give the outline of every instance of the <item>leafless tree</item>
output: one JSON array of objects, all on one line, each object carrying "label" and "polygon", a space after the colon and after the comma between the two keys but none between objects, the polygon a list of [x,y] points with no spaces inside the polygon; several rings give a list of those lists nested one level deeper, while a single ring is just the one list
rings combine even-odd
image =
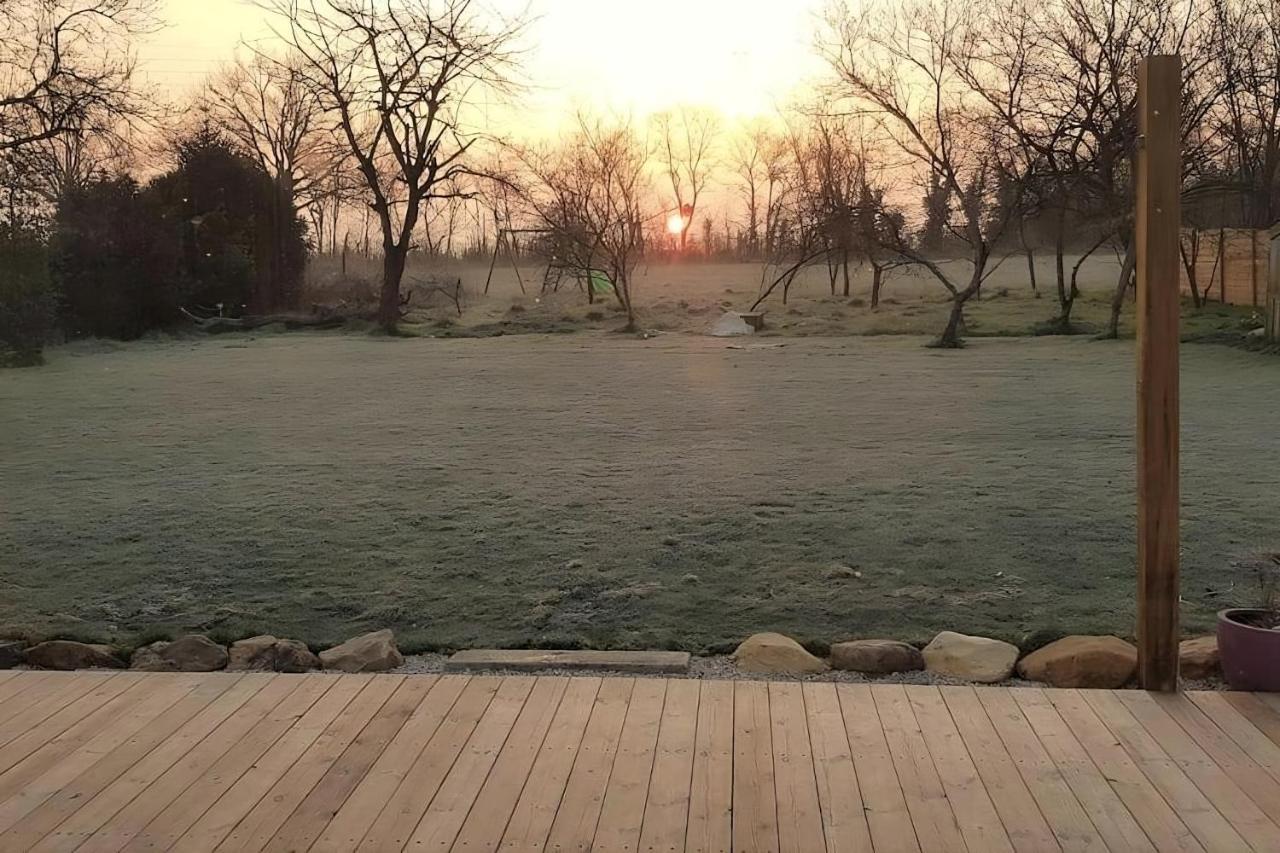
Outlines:
[{"label": "leafless tree", "polygon": [[327,112],[332,114],[368,190],[382,238],[383,268],[378,321],[387,332],[396,330],[402,302],[400,291],[406,260],[426,206],[467,193],[468,154],[480,136],[472,127],[467,113],[482,92],[509,89],[522,22],[501,20],[480,10],[469,0],[258,0],[277,15],[277,31],[299,60],[299,74]]},{"label": "leafless tree", "polygon": [[0,0],[0,151],[66,135],[91,132],[147,111],[146,99],[138,92],[134,75],[135,59],[130,45],[133,38],[156,28],[155,0]]},{"label": "leafless tree", "polygon": [[274,180],[294,206],[298,197],[306,199],[309,186],[314,179],[306,169],[309,160],[314,159],[324,140],[325,118],[319,99],[296,60],[258,55],[249,60],[241,60],[211,77],[203,94],[203,104],[217,121]]},{"label": "leafless tree", "polygon": [[1241,219],[1251,227],[1268,227],[1277,220],[1277,193],[1280,175],[1280,5],[1270,0],[1212,0],[1212,59],[1209,72],[1223,83],[1221,97],[1211,121],[1225,144],[1223,165],[1229,177],[1237,180],[1247,200]]},{"label": "leafless tree", "polygon": [[591,287],[593,270],[603,271],[612,282],[617,299],[627,313],[627,330],[635,330],[636,321],[633,298],[633,274],[643,252],[645,225],[656,217],[646,208],[650,162],[648,147],[628,122],[611,122],[580,113],[575,134],[553,145],[519,151],[524,169],[520,190],[530,220],[548,232],[565,256],[563,260]]},{"label": "leafless tree", "polygon": [[936,344],[943,347],[960,347],[965,304],[978,293],[993,268],[993,251],[1018,209],[1022,189],[1028,176],[998,120],[968,85],[961,63],[967,61],[976,23],[971,6],[951,0],[908,0],[902,3],[868,3],[855,10],[840,3],[829,13],[830,36],[824,52],[837,76],[836,94],[848,101],[848,108],[875,119],[887,143],[900,155],[922,189],[933,179],[945,187],[956,202],[945,226],[967,252],[970,272],[962,279],[916,248],[903,232],[888,235],[887,247],[927,270],[949,293],[952,305],[948,321]]},{"label": "leafless tree", "polygon": [[683,219],[679,236],[679,248],[682,253],[687,249],[688,235],[696,217],[701,199],[710,182],[715,164],[715,147],[719,138],[720,122],[716,114],[708,110],[688,107],[681,107],[675,110],[657,115],[654,120],[658,143],[658,160],[670,184],[675,207]]},{"label": "leafless tree", "polygon": [[781,133],[764,120],[755,120],[740,128],[733,138],[729,152],[729,163],[732,169],[734,188],[745,210],[746,253],[753,258],[771,250],[770,239],[773,232],[783,183],[788,173],[789,144],[785,134]]},{"label": "leafless tree", "polygon": [[238,61],[209,79],[200,104],[262,168],[271,178],[273,186],[272,216],[275,223],[270,232],[277,237],[269,267],[270,297],[262,310],[296,306],[301,293],[300,271],[287,258],[291,229],[286,226],[316,198],[311,191],[325,164],[323,110],[317,93],[309,84],[296,57],[282,59],[260,53],[247,61]]}]

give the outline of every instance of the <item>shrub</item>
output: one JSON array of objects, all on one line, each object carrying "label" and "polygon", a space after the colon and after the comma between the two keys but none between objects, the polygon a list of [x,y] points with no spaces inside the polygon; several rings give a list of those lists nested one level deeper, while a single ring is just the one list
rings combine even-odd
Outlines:
[{"label": "shrub", "polygon": [[43,364],[43,348],[52,330],[54,315],[54,303],[49,280],[46,249],[39,235],[26,229],[0,233],[0,366],[24,367]]},{"label": "shrub", "polygon": [[134,339],[151,329],[176,321],[181,298],[178,261],[179,243],[175,234],[175,226],[130,177],[97,181],[68,193],[59,205],[51,247],[50,268],[61,295],[63,320],[68,334]]}]

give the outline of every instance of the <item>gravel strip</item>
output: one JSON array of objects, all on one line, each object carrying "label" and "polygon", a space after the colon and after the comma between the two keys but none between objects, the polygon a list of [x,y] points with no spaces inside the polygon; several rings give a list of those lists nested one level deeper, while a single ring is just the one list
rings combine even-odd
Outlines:
[{"label": "gravel strip", "polygon": [[[814,674],[770,674],[746,673],[739,671],[730,655],[718,656],[693,656],[688,674],[651,674],[563,668],[553,668],[537,671],[537,675],[562,676],[583,676],[720,680],[804,681],[821,682],[906,684],[919,685],[956,686],[972,685],[972,682],[922,671],[906,672],[876,677],[853,672],[835,670]],[[439,654],[405,655],[403,666],[391,671],[396,674],[423,674],[444,672],[448,656]],[[1230,689],[1222,680],[1183,680],[1182,689],[1190,691],[1213,691]],[[1045,687],[1041,683],[1013,678],[994,685],[1008,687]],[[528,676],[529,671],[487,670],[482,674],[505,676]]]}]

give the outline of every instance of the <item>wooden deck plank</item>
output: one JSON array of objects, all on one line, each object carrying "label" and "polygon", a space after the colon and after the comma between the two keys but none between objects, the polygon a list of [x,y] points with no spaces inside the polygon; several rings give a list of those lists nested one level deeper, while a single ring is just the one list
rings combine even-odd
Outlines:
[{"label": "wooden deck plank", "polygon": [[956,691],[970,690],[984,712],[1039,808],[1061,848],[1072,853],[1105,853],[1107,848],[1089,817],[1009,692],[982,688],[947,688]]},{"label": "wooden deck plank", "polygon": [[767,682],[746,681],[735,683],[733,794],[733,850],[755,853],[777,853],[779,845],[771,723]]},{"label": "wooden deck plank", "polygon": [[1248,851],[1251,847],[1158,742],[1113,694],[1099,690],[1079,691],[1087,704],[1120,743],[1157,791],[1207,850]]},{"label": "wooden deck plank", "polygon": [[937,687],[907,686],[904,690],[922,734],[926,747],[931,755],[944,791],[965,842],[971,850],[1013,852],[1013,847],[1001,818]]},{"label": "wooden deck plank", "polygon": [[619,741],[636,681],[628,679],[609,679],[601,688],[597,696],[545,846],[548,851],[588,850],[593,840]]},{"label": "wooden deck plank", "polygon": [[[122,672],[89,672],[85,673],[57,673],[54,677],[30,690],[13,697],[5,708],[0,708],[0,748],[5,748],[31,730],[41,727],[46,731],[53,727],[64,709],[86,696],[103,695],[97,692],[107,684],[117,679],[127,686],[130,682],[124,679],[130,674]],[[76,707],[94,704],[91,700]]]},{"label": "wooden deck plank", "polygon": [[640,837],[639,849],[646,851],[663,851],[679,853],[684,850],[688,824],[692,775],[700,699],[700,684],[691,680],[672,680],[668,684]]},{"label": "wooden deck plank", "polygon": [[[106,730],[109,737],[120,737],[114,726],[123,714],[128,719],[154,706],[154,699],[157,693],[174,701],[195,686],[191,678],[159,685],[149,680],[136,678],[131,681],[111,681],[99,688],[105,695],[90,694],[81,699],[93,708],[73,724],[58,732],[59,724],[52,725],[47,729],[40,725],[8,744],[2,752],[9,753],[0,762],[0,801],[4,801],[27,786],[31,782]],[[180,692],[172,692],[175,684]]]},{"label": "wooden deck plank", "polygon": [[[395,791],[428,741],[445,718],[468,682],[468,677],[443,677],[426,676],[407,679],[399,689],[424,694],[408,719],[345,801],[312,847],[314,851],[354,850],[385,803]],[[261,850],[380,710],[362,696],[344,711],[340,717],[234,830],[220,848],[228,853]]]},{"label": "wooden deck plank", "polygon": [[[1141,851],[1152,853],[1156,850],[1145,833],[1041,690],[1026,688],[999,695],[1013,699],[1045,752],[1072,792],[1105,844],[1112,850]],[[1082,824],[1077,831],[1085,831]]]},{"label": "wooden deck plank", "polygon": [[1116,737],[1076,690],[1052,690],[1044,693],[1075,737],[1153,843],[1161,852],[1179,850],[1197,853],[1204,849],[1193,833],[1170,806],[1122,747],[1124,742]]},{"label": "wooden deck plank", "polygon": [[[503,830],[497,849],[510,851],[519,850],[541,850],[545,844],[567,783],[601,685],[600,678],[570,678],[555,714],[527,776],[529,783],[522,789]],[[489,833],[482,833],[476,842],[481,850],[489,849]],[[464,826],[463,836],[469,838],[469,834]]]},{"label": "wooden deck plank", "polygon": [[1253,694],[1237,692],[1225,692],[1222,697],[1228,702],[1243,716],[1247,719],[1261,732],[1271,739],[1273,743],[1280,744],[1280,711]]},{"label": "wooden deck plank", "polygon": [[972,688],[947,686],[940,689],[939,694],[954,723],[956,731],[988,793],[1013,848],[1018,851],[1059,851],[1060,846],[1027,784]]},{"label": "wooden deck plank", "polygon": [[[555,819],[598,695],[603,688],[600,678],[575,678],[570,680],[555,717],[530,771],[529,778],[533,783],[524,787],[505,828],[499,849],[506,851],[542,850]],[[617,688],[617,681],[610,680],[603,683]]]},{"label": "wooden deck plank", "polygon": [[[1179,724],[1145,694],[1137,691],[1123,691],[1106,695],[1125,707],[1167,754],[1199,788],[1219,811],[1255,850],[1280,850],[1280,827],[1263,812],[1244,791],[1187,733]],[[1274,816],[1280,821],[1280,812]]]},{"label": "wooden deck plank", "polygon": [[622,850],[626,853],[908,851],[1280,850],[1280,704],[1261,694],[1149,694],[1145,692],[623,678],[21,672],[0,681],[14,716],[0,762],[0,850],[352,851],[408,850],[469,852]]},{"label": "wooden deck plank", "polygon": [[195,818],[173,845],[174,850],[214,850],[239,823],[320,738],[352,703],[361,700],[374,709],[380,708],[398,685],[395,679],[376,679],[370,675],[337,676],[338,682],[318,700],[285,732],[217,799],[205,798],[212,803],[202,815]]},{"label": "wooden deck plank", "polygon": [[[569,684],[569,679],[561,677],[539,678],[490,772],[455,840],[454,848],[467,851],[495,851],[500,844],[508,823],[526,785]],[[534,785],[542,784],[542,779],[534,779]]]},{"label": "wooden deck plank", "polygon": [[[356,848],[371,851],[398,849],[406,845],[413,831],[501,685],[501,679],[492,677],[477,677],[469,680],[441,723],[370,823]],[[283,847],[276,839],[271,847]],[[339,770],[337,764],[331,773]]]},{"label": "wooden deck plank", "polygon": [[166,849],[228,788],[268,749],[319,700],[336,685],[336,679],[329,677],[312,677],[299,681],[297,687],[244,731],[211,762],[192,765],[192,779],[184,771],[163,780],[164,788],[147,791],[141,799],[148,807],[137,814],[126,808],[112,828],[90,840],[94,846],[104,850],[120,849],[130,851]]},{"label": "wooden deck plank", "polygon": [[236,675],[204,677],[199,688],[152,724],[118,746],[86,772],[48,798],[17,825],[0,837],[0,850],[7,842],[20,849],[31,847],[74,815],[84,804],[93,802],[96,796],[136,765],[145,766],[148,761],[155,762],[153,756],[175,751],[170,742],[181,740],[184,733],[206,727],[211,730],[265,684],[265,677],[260,676],[255,680]]},{"label": "wooden deck plank", "polygon": [[965,850],[965,842],[955,815],[952,809],[903,686],[899,685],[873,685],[871,691],[917,838],[923,852]]},{"label": "wooden deck plank", "polygon": [[402,678],[391,696],[376,715],[361,730],[319,780],[267,844],[267,849],[306,850],[312,846],[352,792],[360,783],[420,704],[432,685],[432,681]]},{"label": "wooden deck plank", "polygon": [[46,800],[71,783],[120,743],[127,740],[199,686],[199,679],[177,677],[157,683],[150,679],[137,681],[130,689],[102,707],[79,724],[35,751],[0,777],[0,833],[5,832]]},{"label": "wooden deck plank", "polygon": [[860,853],[873,850],[859,782],[834,683],[807,682],[802,688],[810,746],[812,751],[815,780],[828,853]]},{"label": "wooden deck plank", "polygon": [[641,833],[668,683],[661,679],[640,679],[633,688],[628,709],[604,796],[592,846],[592,851],[635,851]]},{"label": "wooden deck plank", "polygon": [[788,682],[771,682],[769,686],[769,701],[779,843],[779,849],[784,853],[802,853],[827,849],[812,749],[808,732],[808,722],[801,684]]},{"label": "wooden deck plank", "polygon": [[1275,778],[1280,781],[1280,747],[1220,694],[1211,692],[1195,692],[1183,694],[1249,755],[1250,759],[1267,770]]},{"label": "wooden deck plank", "polygon": [[1247,797],[1274,821],[1280,818],[1280,785],[1213,722],[1189,700],[1182,696],[1167,696],[1160,694],[1122,694],[1122,701],[1149,726],[1155,727],[1156,722],[1150,719],[1150,705],[1157,707],[1177,724],[1192,740],[1199,749],[1216,763]]},{"label": "wooden deck plank", "polygon": [[532,701],[536,714],[553,701],[554,687],[539,689],[536,696],[532,694],[537,680],[531,677],[512,677],[505,679],[417,826],[408,843],[406,850],[447,850],[452,846],[524,708]]},{"label": "wooden deck plank", "polygon": [[224,706],[201,721],[204,725],[185,727],[88,801],[39,844],[36,849],[71,850],[84,843],[91,849],[109,847],[113,837],[125,843],[198,777],[255,724],[300,685],[300,681],[267,675],[265,683],[247,678],[242,681],[248,695],[234,691],[237,704]]},{"label": "wooden deck plank", "polygon": [[15,709],[32,704],[67,682],[75,674],[44,671],[23,671],[18,678],[0,685],[0,718],[6,719],[15,713]]},{"label": "wooden deck plank", "polygon": [[734,684],[728,681],[704,681],[699,686],[699,708],[691,772],[690,799],[685,849],[689,853],[724,853],[732,847],[733,768],[734,752]]},{"label": "wooden deck plank", "polygon": [[918,853],[920,846],[879,715],[869,685],[841,684],[836,688],[867,818],[869,830],[875,850],[908,853]]}]

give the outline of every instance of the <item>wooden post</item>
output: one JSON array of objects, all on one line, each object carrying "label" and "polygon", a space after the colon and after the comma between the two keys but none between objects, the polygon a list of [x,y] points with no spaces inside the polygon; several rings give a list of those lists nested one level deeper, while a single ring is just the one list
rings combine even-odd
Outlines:
[{"label": "wooden post", "polygon": [[1267,280],[1268,285],[1265,314],[1265,336],[1270,343],[1280,343],[1280,226],[1273,226],[1269,232],[1270,240],[1268,272]]},{"label": "wooden post", "polygon": [[1179,596],[1179,321],[1180,139],[1180,56],[1148,56],[1139,67],[1139,144],[1136,221],[1137,249],[1137,346],[1138,600],[1137,604],[1138,674],[1143,689],[1175,692],[1178,688]]}]

